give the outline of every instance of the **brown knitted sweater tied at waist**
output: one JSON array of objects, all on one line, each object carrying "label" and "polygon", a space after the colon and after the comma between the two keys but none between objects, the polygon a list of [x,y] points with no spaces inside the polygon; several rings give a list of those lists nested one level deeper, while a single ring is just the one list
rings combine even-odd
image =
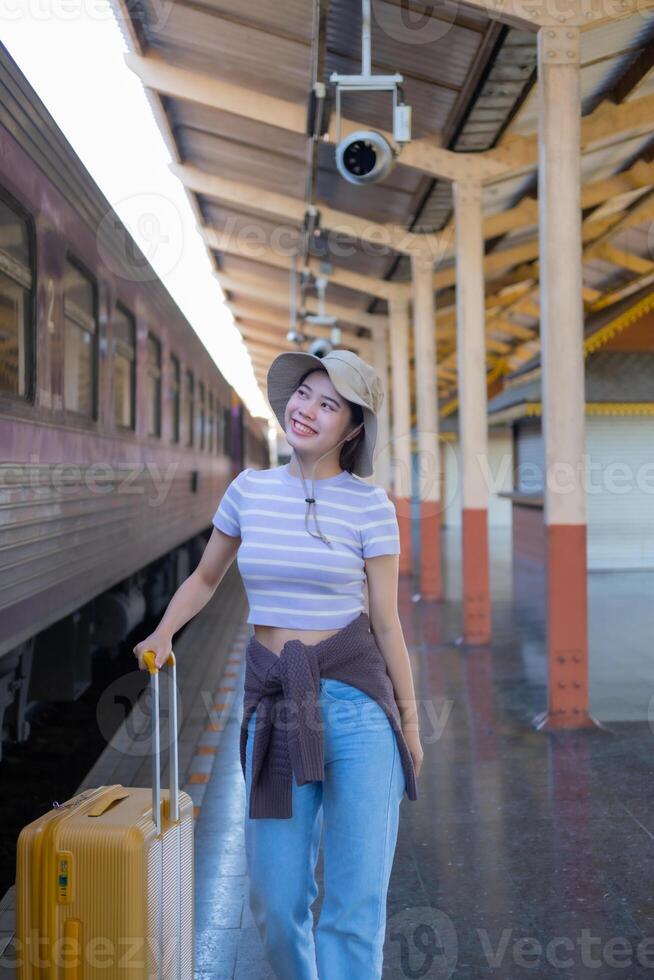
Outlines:
[{"label": "brown knitted sweater tied at waist", "polygon": [[[246,669],[244,687],[243,717],[240,734],[240,757],[244,779],[246,775],[246,749],[250,716],[256,712],[252,761],[249,813],[250,818],[290,818],[292,814],[292,775],[300,786],[315,780],[324,780],[324,746],[320,705],[320,677],[335,679],[357,687],[374,700],[384,711],[396,737],[405,777],[405,793],[411,801],[418,799],[414,763],[401,727],[401,717],[385,662],[371,631],[368,614],[363,613],[330,637],[311,645],[295,640],[286,641],[279,657],[251,634],[246,649]],[[291,721],[283,709],[279,724],[275,724],[278,714],[277,703],[282,701],[282,708],[292,707]]]}]

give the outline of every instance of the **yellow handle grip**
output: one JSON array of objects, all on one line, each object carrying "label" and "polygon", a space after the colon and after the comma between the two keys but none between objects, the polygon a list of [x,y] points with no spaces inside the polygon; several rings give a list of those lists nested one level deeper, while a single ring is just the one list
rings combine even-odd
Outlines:
[{"label": "yellow handle grip", "polygon": [[[156,656],[155,651],[149,650],[143,654],[143,661],[147,667],[150,674],[155,674],[158,670],[155,664],[155,658]],[[166,660],[166,665],[173,667],[176,663],[174,653],[171,651]]]},{"label": "yellow handle grip", "polygon": [[102,816],[113,803],[129,797],[129,789],[117,785],[113,789],[108,791],[87,813],[88,816],[93,817]]}]

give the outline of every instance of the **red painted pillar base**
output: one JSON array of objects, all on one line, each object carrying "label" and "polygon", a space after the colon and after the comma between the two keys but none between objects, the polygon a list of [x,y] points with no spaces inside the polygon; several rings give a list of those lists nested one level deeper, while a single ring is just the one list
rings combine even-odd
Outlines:
[{"label": "red painted pillar base", "polygon": [[422,598],[436,600],[442,598],[441,554],[441,501],[420,501],[420,592]]},{"label": "red painted pillar base", "polygon": [[591,729],[613,734],[612,730],[587,712],[583,715],[573,719],[560,717],[551,713],[548,710],[533,717],[532,722],[534,729],[545,732],[569,730],[574,730]]},{"label": "red painted pillar base", "polygon": [[576,525],[548,525],[545,529],[546,542],[547,620],[546,624],[548,663],[548,709],[533,719],[535,729],[548,731],[564,729],[599,728],[604,727],[589,714],[588,669],[587,559],[586,554],[586,524]]},{"label": "red painted pillar base", "polygon": [[412,547],[411,524],[411,499],[403,497],[395,497],[389,493],[389,497],[394,503],[398,523],[400,543],[399,570],[399,575],[407,575],[411,574],[412,568]]},{"label": "red painted pillar base", "polygon": [[463,576],[463,639],[466,644],[488,644],[491,638],[491,612],[489,578],[488,533],[487,509],[462,508]]}]

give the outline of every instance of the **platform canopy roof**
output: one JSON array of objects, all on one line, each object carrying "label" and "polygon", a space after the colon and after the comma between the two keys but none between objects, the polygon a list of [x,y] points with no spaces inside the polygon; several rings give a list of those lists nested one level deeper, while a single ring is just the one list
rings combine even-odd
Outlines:
[{"label": "platform canopy roof", "polygon": [[[592,414],[625,414],[654,416],[654,290],[650,284],[633,293],[629,293],[611,304],[588,314],[585,320],[583,341],[586,411]],[[542,398],[542,365],[540,349],[529,359],[523,361],[489,388],[487,407],[489,424],[493,426],[510,426],[517,420],[530,415],[541,416]],[[443,411],[439,432],[458,433],[457,401],[453,400]]]},{"label": "platform canopy roof", "polygon": [[[443,407],[457,397],[454,240],[452,179],[467,179],[483,183],[488,380],[513,371],[539,350],[538,139],[537,28],[562,23],[581,26],[583,303],[589,315],[654,281],[654,0],[551,4],[501,0],[442,1],[436,5],[410,0],[372,0],[372,73],[402,73],[404,100],[413,107],[413,137],[384,181],[362,187],[345,182],[335,167],[335,113],[328,97],[321,123],[309,109],[315,80],[328,84],[332,72],[356,74],[361,70],[361,4],[356,0],[242,0],[237,6],[224,0],[112,0],[129,48],[126,61],[142,80],[172,156],[172,167],[186,188],[219,279],[246,343],[263,390],[268,363],[279,351],[297,348],[285,338],[290,322],[290,280],[294,252],[309,256],[308,266],[315,274],[328,262],[327,308],[343,331],[342,344],[369,358],[375,330],[393,297],[410,295],[411,253],[434,256],[438,389]],[[391,105],[388,93],[343,95],[342,135],[360,129],[391,130]],[[315,288],[303,294],[307,311],[319,308]],[[317,229],[305,220],[310,204],[320,212]],[[311,336],[329,336],[327,327],[312,327]]]}]

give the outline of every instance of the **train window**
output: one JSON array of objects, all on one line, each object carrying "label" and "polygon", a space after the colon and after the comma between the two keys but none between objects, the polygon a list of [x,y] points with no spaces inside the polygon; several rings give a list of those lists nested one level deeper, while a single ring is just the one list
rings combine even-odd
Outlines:
[{"label": "train window", "polygon": [[65,409],[90,417],[95,417],[97,381],[96,357],[97,341],[97,291],[95,281],[74,261],[68,257],[65,262],[64,279],[64,403]]},{"label": "train window", "polygon": [[214,399],[213,392],[209,391],[207,420],[208,436],[208,452],[212,453],[213,451],[214,414]]},{"label": "train window", "polygon": [[33,282],[32,259],[28,221],[0,199],[0,392],[25,397],[29,394],[29,374],[32,357],[30,324],[31,294]]},{"label": "train window", "polygon": [[232,444],[231,435],[231,412],[229,408],[225,408],[223,411],[223,451],[227,456],[231,455],[231,448]]},{"label": "train window", "polygon": [[161,365],[161,344],[155,336],[149,333],[147,337],[146,346],[147,388],[147,434],[150,436],[161,437],[161,394],[162,388]]},{"label": "train window", "polygon": [[134,316],[117,303],[113,323],[113,380],[114,402],[114,419],[115,425],[135,429],[136,350],[136,333]]},{"label": "train window", "polygon": [[217,454],[222,454],[223,450],[224,434],[223,436],[224,419],[222,405],[217,401],[216,410],[216,450]]},{"label": "train window", "polygon": [[170,364],[171,368],[170,375],[170,395],[172,410],[172,441],[179,444],[180,438],[181,391],[181,371],[179,359],[171,354],[170,359]]},{"label": "train window", "polygon": [[203,382],[199,382],[199,432],[199,448],[204,450],[205,446],[205,386]]},{"label": "train window", "polygon": [[185,437],[187,446],[193,446],[194,442],[194,379],[193,374],[190,370],[186,370],[185,401]]}]

